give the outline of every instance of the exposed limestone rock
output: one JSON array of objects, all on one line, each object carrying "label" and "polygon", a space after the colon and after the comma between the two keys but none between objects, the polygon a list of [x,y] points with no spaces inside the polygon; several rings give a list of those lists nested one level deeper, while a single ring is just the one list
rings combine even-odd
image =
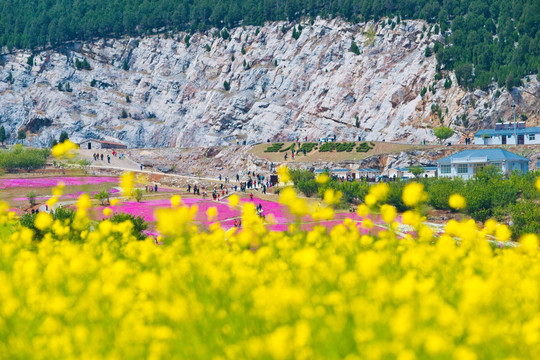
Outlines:
[{"label": "exposed limestone rock", "polygon": [[[213,32],[193,34],[188,48],[183,42],[184,34],[101,40],[90,43],[74,43],[58,51],[43,51],[34,55],[34,65],[27,65],[30,52],[17,52],[3,56],[5,64],[0,70],[0,123],[7,128],[11,143],[15,141],[16,131],[22,128],[29,132],[27,142],[34,145],[47,145],[65,129],[75,141],[85,138],[97,138],[124,142],[131,147],[205,146],[292,139],[307,136],[312,139],[334,134],[341,140],[352,140],[361,137],[368,140],[435,141],[432,128],[443,124],[453,126],[459,132],[449,141],[456,142],[479,127],[494,125],[499,117],[510,117],[512,98],[516,101],[519,113],[528,113],[531,125],[540,118],[538,102],[540,86],[534,78],[523,87],[495,98],[493,89],[468,93],[458,87],[454,76],[451,89],[444,89],[444,80],[438,81],[424,97],[420,96],[421,88],[432,86],[435,73],[435,57],[424,57],[425,47],[442,40],[439,34],[421,38],[423,22],[408,21],[392,29],[379,23],[351,24],[338,20],[319,20],[313,24],[305,23],[298,41],[291,37],[291,30],[282,33],[283,23],[272,23],[262,27],[257,35],[255,27],[229,29],[231,40],[212,36]],[[87,58],[93,70],[76,70],[75,61]],[[432,104],[438,104],[443,111],[443,120],[431,113]],[[360,56],[348,51],[354,38],[360,49]],[[369,28],[377,32],[373,39],[368,38]],[[230,91],[223,88],[226,80],[230,85]],[[130,69],[122,69],[125,61]],[[14,81],[7,81],[11,72]]]}]

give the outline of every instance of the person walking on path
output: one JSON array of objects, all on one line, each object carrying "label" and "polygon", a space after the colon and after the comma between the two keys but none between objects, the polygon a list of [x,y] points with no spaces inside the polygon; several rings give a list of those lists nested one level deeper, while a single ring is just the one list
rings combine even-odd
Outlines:
[{"label": "person walking on path", "polygon": [[110,159],[111,159],[109,154],[108,156],[107,154],[107,160],[110,165]]},{"label": "person walking on path", "polygon": [[154,192],[158,192],[158,186],[156,183],[154,187]]}]

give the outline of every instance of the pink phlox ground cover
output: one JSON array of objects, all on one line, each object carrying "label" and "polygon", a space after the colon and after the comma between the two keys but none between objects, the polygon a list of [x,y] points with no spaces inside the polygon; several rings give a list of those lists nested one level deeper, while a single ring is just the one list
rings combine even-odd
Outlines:
[{"label": "pink phlox ground cover", "polygon": [[52,187],[58,185],[58,183],[63,182],[66,186],[83,185],[107,183],[118,183],[118,177],[48,177],[46,178],[29,178],[7,179],[0,179],[0,189],[4,189],[22,187],[33,187],[37,188],[46,187]]},{"label": "pink phlox ground cover", "polygon": [[[83,193],[88,193],[92,198],[96,193],[97,195],[98,191],[90,192],[90,193],[82,191],[78,191],[80,192],[68,194],[64,194],[59,198],[62,199],[76,199],[80,197]],[[110,194],[116,194],[120,192],[118,189],[110,189],[106,191]],[[21,197],[19,198],[14,198],[11,200],[18,201],[26,201],[30,200],[26,197]],[[42,197],[37,197],[34,199],[39,200],[46,200],[50,198],[52,196],[40,196]]]},{"label": "pink phlox ground cover", "polygon": [[[241,216],[241,210],[238,208],[230,208],[227,201],[214,201],[206,199],[194,198],[182,199],[183,204],[190,207],[195,205],[199,208],[194,220],[206,228],[212,223],[219,222],[224,229],[228,229],[234,226],[234,220]],[[262,203],[263,213],[268,220],[270,213],[273,217],[273,223],[268,223],[267,228],[272,231],[287,231],[290,225],[296,223],[296,218],[289,213],[286,207],[278,203],[257,198],[251,200],[248,198],[242,198],[241,203],[251,202],[256,206]],[[157,208],[170,207],[170,199],[163,199],[159,200],[150,200],[139,202],[124,202],[112,208],[114,214],[123,212],[142,217],[149,222],[156,221],[154,213]],[[323,226],[330,229],[339,224],[343,223],[344,219],[349,218],[356,222],[356,225],[362,234],[369,234],[370,230],[362,226],[362,218],[355,213],[337,213],[334,219],[326,221],[314,221],[309,215],[300,219],[300,227],[304,230],[310,230],[319,225]],[[371,230],[372,232],[381,229],[385,227],[384,223],[379,216],[369,217],[375,224],[375,228]],[[212,221],[208,220],[206,213],[209,207],[216,207],[218,214]],[[150,236],[157,236],[156,230],[152,228],[146,233]],[[96,209],[101,211],[104,207],[98,207]]]}]

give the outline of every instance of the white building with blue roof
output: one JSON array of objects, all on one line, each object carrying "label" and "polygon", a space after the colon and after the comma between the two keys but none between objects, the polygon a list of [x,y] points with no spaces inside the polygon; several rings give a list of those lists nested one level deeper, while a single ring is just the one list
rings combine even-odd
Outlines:
[{"label": "white building with blue roof", "polygon": [[477,172],[487,166],[493,165],[501,170],[503,174],[508,174],[516,170],[524,173],[528,171],[528,167],[529,159],[518,155],[503,149],[486,149],[466,150],[440,159],[436,161],[438,169],[437,173],[439,177],[448,177],[452,178],[459,177],[466,179],[473,178]]},{"label": "white building with blue roof", "polygon": [[540,127],[525,127],[525,122],[513,123],[508,122],[503,124],[497,123],[495,129],[484,129],[476,132],[474,138],[474,144],[481,145],[500,145],[509,144],[513,145],[520,144],[540,144]]}]

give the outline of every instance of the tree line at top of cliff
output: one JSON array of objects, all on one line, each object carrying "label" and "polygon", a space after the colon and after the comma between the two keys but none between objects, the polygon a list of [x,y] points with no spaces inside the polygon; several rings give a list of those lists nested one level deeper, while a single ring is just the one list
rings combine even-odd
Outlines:
[{"label": "tree line at top of cliff", "polygon": [[434,50],[440,70],[455,70],[460,85],[470,88],[486,88],[493,81],[512,87],[520,84],[520,78],[540,72],[540,3],[536,0],[326,0],[151,0],[4,0],[0,6],[0,46],[6,46],[10,51],[14,48],[38,49],[49,45],[55,47],[72,40],[89,40],[99,37],[115,37],[123,35],[141,35],[160,30],[193,32],[206,30],[212,27],[222,28],[243,25],[262,25],[265,21],[311,19],[316,16],[329,17],[341,17],[349,21],[356,22],[392,17],[392,23],[414,19],[423,19],[438,26],[429,29],[443,35],[442,43],[436,42]]}]

